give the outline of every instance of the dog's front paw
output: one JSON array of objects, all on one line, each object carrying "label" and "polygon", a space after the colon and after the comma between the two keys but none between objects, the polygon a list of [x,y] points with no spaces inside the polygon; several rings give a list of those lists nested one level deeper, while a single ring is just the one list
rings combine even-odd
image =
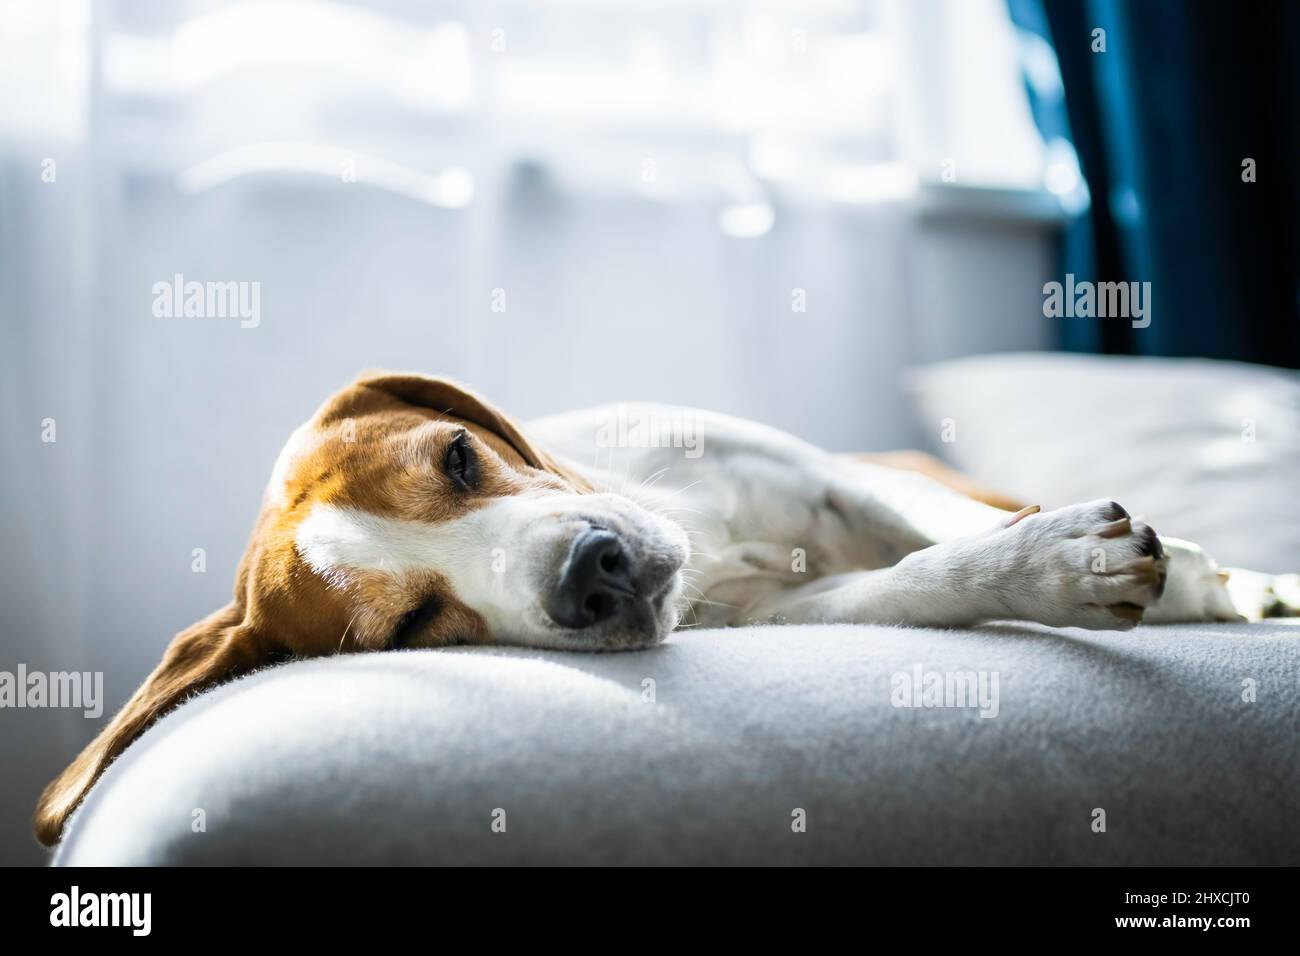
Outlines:
[{"label": "dog's front paw", "polygon": [[1022,568],[1012,601],[1016,616],[1046,624],[1108,630],[1128,630],[1142,621],[1146,608],[1155,603],[1163,593],[1168,571],[1168,559],[1153,528],[1131,517],[1119,504],[1105,499],[1020,518],[1000,533],[1008,537]]}]

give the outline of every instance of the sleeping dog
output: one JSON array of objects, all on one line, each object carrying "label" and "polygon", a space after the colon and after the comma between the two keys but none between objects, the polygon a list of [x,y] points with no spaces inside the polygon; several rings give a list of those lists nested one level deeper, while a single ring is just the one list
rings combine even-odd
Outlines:
[{"label": "sleeping dog", "polygon": [[286,657],[474,643],[503,643],[584,651],[647,648],[679,626],[836,622],[950,627],[1006,619],[1097,629],[1129,629],[1143,621],[1241,621],[1223,572],[1195,545],[1162,537],[1111,500],[1100,500],[1043,513],[1035,506],[1005,511],[919,472],[828,453],[774,429],[726,416],[658,406],[619,406],[557,416],[523,429],[487,401],[447,381],[410,374],[371,374],[334,395],[290,439],[275,466],[228,605],[175,636],[161,662],[104,731],[42,793],[33,822],[40,841],[57,842],[67,818],[108,764],[158,717],[202,688]]}]

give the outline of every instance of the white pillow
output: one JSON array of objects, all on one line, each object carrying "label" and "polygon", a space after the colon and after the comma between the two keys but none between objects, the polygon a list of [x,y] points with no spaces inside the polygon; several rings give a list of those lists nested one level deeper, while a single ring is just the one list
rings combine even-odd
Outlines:
[{"label": "white pillow", "polygon": [[1110,496],[1161,532],[1201,543],[1221,564],[1282,573],[1300,571],[1300,373],[1246,364],[1206,360],[1087,356],[1050,352],[967,358],[909,371],[906,382],[924,435],[930,436],[931,449],[961,470],[998,489],[1046,507]]}]

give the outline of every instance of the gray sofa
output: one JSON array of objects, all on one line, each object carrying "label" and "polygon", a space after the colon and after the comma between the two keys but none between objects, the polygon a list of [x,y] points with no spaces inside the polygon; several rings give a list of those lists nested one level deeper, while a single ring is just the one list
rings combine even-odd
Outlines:
[{"label": "gray sofa", "polygon": [[[1148,628],[1117,635],[1006,624],[961,632],[870,627],[772,628],[682,633],[654,651],[617,655],[585,655],[488,649],[347,656],[271,668],[196,699],[157,725],[109,770],[76,817],[56,858],[60,864],[327,863],[588,863],[1297,864],[1300,855],[1300,629],[1275,624]],[[922,673],[985,672],[985,696],[953,697],[971,707],[919,707],[908,685],[919,666]]]}]

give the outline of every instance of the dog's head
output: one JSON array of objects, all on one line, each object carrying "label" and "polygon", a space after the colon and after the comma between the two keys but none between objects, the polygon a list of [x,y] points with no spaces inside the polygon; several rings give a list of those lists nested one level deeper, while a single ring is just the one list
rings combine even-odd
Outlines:
[{"label": "dog's head", "polygon": [[472,643],[503,643],[578,650],[613,650],[652,646],[676,626],[681,585],[679,571],[689,555],[687,537],[678,526],[621,495],[601,491],[566,464],[533,445],[507,416],[468,391],[443,380],[414,375],[366,375],[327,401],[291,438],[276,463],[258,520],[238,572],[233,603],[177,635],[159,665],[113,721],[41,795],[34,821],[37,836],[47,845],[57,841],[67,817],[107,765],[155,719],[192,692],[284,657]]}]

